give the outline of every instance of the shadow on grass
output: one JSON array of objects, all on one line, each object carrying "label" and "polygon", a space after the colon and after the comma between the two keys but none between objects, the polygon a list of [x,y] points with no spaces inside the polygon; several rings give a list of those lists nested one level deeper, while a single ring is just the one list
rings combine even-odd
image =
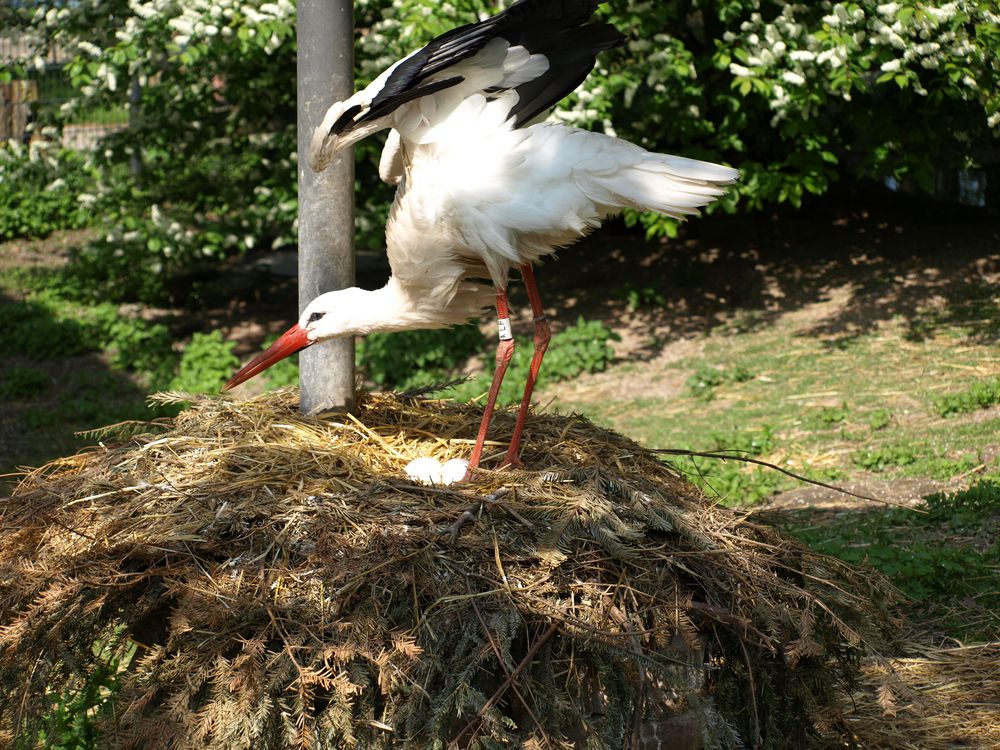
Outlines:
[{"label": "shadow on grass", "polygon": [[[20,468],[37,466],[57,457],[70,454],[97,440],[76,433],[128,420],[148,420],[162,415],[162,411],[151,410],[145,405],[146,391],[127,374],[110,367],[100,353],[100,342],[94,339],[92,330],[77,319],[57,315],[44,305],[37,302],[0,295],[0,415],[0,475],[15,472]],[[5,495],[16,483],[16,477],[0,478],[0,495]]]},{"label": "shadow on grass", "polygon": [[[678,240],[643,242],[614,224],[581,245],[562,251],[560,260],[537,271],[545,304],[556,308],[562,321],[575,320],[578,314],[596,318],[627,317],[633,325],[657,338],[638,358],[654,357],[660,344],[721,329],[734,335],[769,327],[779,316],[819,303],[836,301],[835,310],[817,312],[815,321],[801,335],[826,339],[831,347],[844,347],[889,320],[904,318],[910,339],[932,338],[940,329],[961,329],[964,336],[978,343],[1000,342],[1000,304],[994,291],[1000,275],[1000,220],[982,210],[874,191],[838,200],[832,197],[797,211],[779,211],[767,216],[725,216],[718,214],[688,222]],[[628,311],[624,299],[630,291],[632,300],[651,303]],[[518,307],[523,303],[519,282],[512,285]]]},{"label": "shadow on grass", "polygon": [[817,550],[855,564],[868,564],[886,575],[911,601],[913,623],[924,630],[955,639],[1000,640],[1000,593],[995,585],[1000,564],[1000,483],[983,481],[965,491],[929,495],[913,509],[866,505],[761,512],[761,520],[779,526]]}]

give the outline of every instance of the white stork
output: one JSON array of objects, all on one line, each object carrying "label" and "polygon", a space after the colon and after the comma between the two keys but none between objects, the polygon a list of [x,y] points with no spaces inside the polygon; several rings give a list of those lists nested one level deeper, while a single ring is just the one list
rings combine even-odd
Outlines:
[{"label": "white stork", "polygon": [[321,294],[307,306],[298,323],[235,375],[225,386],[231,388],[302,348],[335,337],[456,325],[475,317],[495,298],[499,330],[496,369],[468,469],[478,468],[501,381],[514,350],[507,299],[508,271],[516,265],[524,281],[535,320],[534,353],[521,405],[503,465],[517,465],[524,422],[550,333],[533,273],[533,263],[574,242],[626,207],[682,218],[717,198],[739,175],[732,167],[652,152],[613,137],[553,123],[529,124],[580,84],[593,68],[597,54],[621,43],[624,38],[613,26],[590,19],[601,0],[521,0],[484,21],[451,30],[389,68],[365,89],[331,107],[313,136],[309,157],[311,168],[322,171],[337,153],[378,130],[392,128],[380,165],[381,178],[398,187],[386,229],[387,253],[392,273],[386,285],[374,292],[353,288]]}]

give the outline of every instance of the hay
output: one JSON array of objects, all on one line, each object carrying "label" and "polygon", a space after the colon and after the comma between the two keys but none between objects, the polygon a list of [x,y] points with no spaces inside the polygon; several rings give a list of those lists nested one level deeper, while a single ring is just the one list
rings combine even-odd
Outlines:
[{"label": "hay", "polygon": [[892,750],[950,750],[961,747],[996,750],[1000,744],[1000,642],[951,648],[923,648],[919,655],[894,659],[887,663],[871,663],[864,667],[863,689],[843,698],[846,713],[842,716],[856,747]]},{"label": "hay", "polygon": [[[537,471],[486,472],[480,483],[458,489],[417,488],[401,477],[403,465],[420,454],[445,459],[467,451],[480,417],[475,407],[373,394],[361,398],[358,418],[299,416],[295,393],[288,391],[243,402],[200,397],[171,424],[49,465],[26,478],[3,508],[0,557],[0,721],[11,738],[34,738],[52,695],[72,689],[110,653],[140,647],[103,722],[104,743],[113,748],[458,747],[803,747],[808,735],[841,738],[850,716],[841,710],[837,692],[854,690],[863,656],[884,649],[896,596],[883,578],[822,556],[707,500],[650,452],[579,417],[535,416],[528,423],[525,463]],[[500,413],[494,434],[509,432],[513,415]]]}]

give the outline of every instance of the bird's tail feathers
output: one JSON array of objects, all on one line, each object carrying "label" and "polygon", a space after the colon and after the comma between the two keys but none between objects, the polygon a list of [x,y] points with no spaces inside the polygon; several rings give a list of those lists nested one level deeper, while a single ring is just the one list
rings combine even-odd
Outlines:
[{"label": "bird's tail feathers", "polygon": [[647,152],[644,159],[601,180],[601,195],[591,196],[596,202],[621,208],[627,207],[645,211],[653,211],[676,218],[699,213],[700,208],[710,203],[726,192],[726,188],[737,180],[739,173],[733,168],[688,158]]}]

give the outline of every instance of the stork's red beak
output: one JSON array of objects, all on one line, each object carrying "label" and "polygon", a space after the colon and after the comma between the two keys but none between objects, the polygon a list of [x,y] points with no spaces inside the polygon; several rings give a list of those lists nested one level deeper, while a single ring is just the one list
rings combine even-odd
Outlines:
[{"label": "stork's red beak", "polygon": [[267,350],[257,356],[240,370],[223,386],[223,391],[228,390],[248,380],[283,359],[315,343],[308,339],[306,330],[296,324],[275,341]]}]

